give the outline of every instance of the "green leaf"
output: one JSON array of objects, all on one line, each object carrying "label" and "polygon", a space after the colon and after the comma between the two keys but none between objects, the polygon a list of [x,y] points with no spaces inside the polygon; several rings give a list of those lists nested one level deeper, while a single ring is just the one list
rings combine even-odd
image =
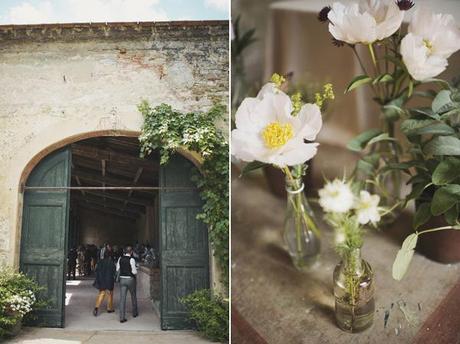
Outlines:
[{"label": "green leaf", "polygon": [[409,135],[407,136],[422,135],[428,135],[426,134],[435,135],[451,135],[455,134],[455,130],[453,128],[446,124],[441,122],[436,122],[426,126],[415,129],[406,135]]},{"label": "green leaf", "polygon": [[373,79],[366,75],[359,75],[352,80],[347,87],[344,93],[350,92],[352,90],[363,85],[370,83],[372,80]]},{"label": "green leaf", "polygon": [[403,278],[407,271],[414,254],[414,250],[417,243],[418,238],[418,234],[414,233],[408,236],[404,241],[401,248],[398,252],[392,267],[392,275],[394,279],[399,281]]},{"label": "green leaf", "polygon": [[406,183],[406,185],[412,184],[416,184],[421,183],[425,185],[429,184],[431,180],[431,175],[425,174],[417,174],[410,178]]},{"label": "green leaf", "polygon": [[431,205],[431,211],[432,215],[437,216],[444,214],[448,210],[459,202],[460,202],[460,185],[455,184],[451,184],[438,189],[434,193]]},{"label": "green leaf", "polygon": [[430,203],[423,203],[417,206],[417,210],[414,216],[413,221],[413,225],[414,229],[416,229],[427,222],[430,218],[431,216],[430,207],[431,207]]},{"label": "green leaf", "polygon": [[400,163],[387,163],[385,167],[381,170],[383,171],[390,170],[400,170],[407,171],[411,168],[413,167],[417,167],[424,168],[423,163],[415,160],[411,160],[413,161],[409,161]]},{"label": "green leaf", "polygon": [[441,79],[431,78],[432,79],[427,79],[421,82],[424,84],[429,83],[439,83],[442,87],[446,89],[450,89],[451,86],[450,85],[447,81]]},{"label": "green leaf", "polygon": [[407,196],[406,197],[406,201],[408,201],[412,199],[417,199],[422,194],[425,189],[429,184],[419,183],[421,184],[414,184],[412,185],[412,189],[409,195]]},{"label": "green leaf", "polygon": [[385,118],[392,121],[395,121],[399,119],[403,116],[404,116],[405,112],[401,107],[394,104],[387,104],[382,107],[382,111]]},{"label": "green leaf", "polygon": [[450,157],[445,160],[440,162],[434,171],[432,176],[432,180],[433,184],[438,185],[443,185],[448,184],[460,176],[460,159],[452,157]]},{"label": "green leaf", "polygon": [[441,113],[445,112],[450,109],[454,106],[454,104],[450,96],[451,96],[451,91],[449,90],[443,90],[438,93],[438,94],[433,101],[432,106],[432,108],[433,112],[438,114]]},{"label": "green leaf", "polygon": [[403,64],[402,60],[397,58],[392,55],[385,55],[384,58],[385,59],[391,62],[397,66],[404,70],[405,69],[405,65]]},{"label": "green leaf", "polygon": [[353,151],[357,151],[358,152],[364,149],[368,142],[375,137],[383,133],[380,129],[370,129],[360,134],[347,143],[347,148]]},{"label": "green leaf", "polygon": [[449,209],[444,215],[444,217],[446,221],[449,225],[456,225],[459,218],[459,209],[458,203],[457,205]]},{"label": "green leaf", "polygon": [[414,96],[417,96],[427,98],[434,99],[437,94],[437,92],[433,90],[429,90],[425,91],[418,91],[414,92]]},{"label": "green leaf", "polygon": [[371,175],[374,170],[375,170],[374,166],[370,163],[361,159],[357,162],[356,169],[359,171],[367,175]]},{"label": "green leaf", "polygon": [[427,126],[432,124],[437,123],[437,122],[431,119],[409,119],[405,120],[401,123],[400,128],[403,133],[408,136],[414,135],[413,133],[417,131],[418,129],[423,128]]},{"label": "green leaf", "polygon": [[383,83],[390,82],[394,81],[393,76],[387,73],[385,73],[378,76],[373,80],[372,84],[375,85],[378,83]]},{"label": "green leaf", "polygon": [[460,140],[453,136],[437,136],[428,142],[423,148],[424,154],[431,155],[456,155],[454,156],[460,155]]},{"label": "green leaf", "polygon": [[415,109],[410,109],[409,111],[411,115],[416,116],[420,116],[420,115],[429,117],[433,119],[438,120],[440,119],[440,116],[434,113],[432,109],[430,108],[417,108]]},{"label": "green leaf", "polygon": [[241,172],[240,177],[244,176],[245,175],[250,172],[268,165],[268,164],[261,162],[257,161],[253,161],[245,165]]},{"label": "green leaf", "polygon": [[389,137],[388,133],[383,133],[375,137],[368,141],[367,146],[371,145],[378,142],[385,141],[396,141],[396,139],[391,137]]}]

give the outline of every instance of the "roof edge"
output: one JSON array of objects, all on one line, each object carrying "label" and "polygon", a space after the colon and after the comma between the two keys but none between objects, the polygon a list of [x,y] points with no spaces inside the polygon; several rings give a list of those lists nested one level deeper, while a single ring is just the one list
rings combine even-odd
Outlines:
[{"label": "roof edge", "polygon": [[35,24],[4,24],[0,25],[0,29],[29,29],[52,28],[86,28],[109,27],[124,26],[139,27],[150,27],[173,26],[221,26],[229,23],[229,20],[189,20],[185,21],[149,21],[127,22],[95,22],[57,23]]}]

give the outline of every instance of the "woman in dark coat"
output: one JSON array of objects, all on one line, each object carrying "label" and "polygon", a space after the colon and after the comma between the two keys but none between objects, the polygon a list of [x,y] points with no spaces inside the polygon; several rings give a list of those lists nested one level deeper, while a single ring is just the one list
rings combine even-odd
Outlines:
[{"label": "woman in dark coat", "polygon": [[108,314],[114,312],[113,305],[113,291],[115,279],[116,267],[112,259],[111,255],[111,251],[107,250],[104,253],[104,258],[97,263],[96,270],[96,277],[93,286],[100,290],[96,300],[96,304],[93,313],[94,317],[98,315],[98,310],[106,295],[108,297],[107,310]]}]

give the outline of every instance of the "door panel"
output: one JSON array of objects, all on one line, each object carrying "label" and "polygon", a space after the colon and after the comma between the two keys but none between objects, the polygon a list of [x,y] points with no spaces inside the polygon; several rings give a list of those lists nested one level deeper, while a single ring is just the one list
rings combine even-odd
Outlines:
[{"label": "door panel", "polygon": [[[22,227],[20,261],[20,270],[33,278],[41,285],[45,287],[43,294],[49,301],[47,308],[36,313],[37,317],[32,324],[41,326],[54,327],[64,327],[65,270],[69,209],[69,198],[70,192],[66,190],[53,191],[31,190],[26,190],[24,197],[23,220]],[[53,153],[42,160],[35,168],[28,179],[26,186],[70,186],[70,150],[65,149]]]},{"label": "door panel", "polygon": [[185,190],[160,190],[160,210],[161,286],[161,329],[184,329],[191,328],[191,324],[187,320],[187,313],[183,305],[179,302],[180,298],[199,289],[209,288],[209,257],[207,228],[205,224],[195,218],[201,211],[203,205],[198,192],[191,180],[192,171],[195,167],[187,160],[181,156],[177,155],[172,157],[169,163],[160,169],[160,185],[166,187],[188,187],[193,189]]}]

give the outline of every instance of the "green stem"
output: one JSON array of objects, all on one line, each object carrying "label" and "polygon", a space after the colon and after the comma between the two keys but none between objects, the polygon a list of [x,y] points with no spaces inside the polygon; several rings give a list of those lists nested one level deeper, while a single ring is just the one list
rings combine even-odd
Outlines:
[{"label": "green stem", "polygon": [[373,43],[369,43],[371,44],[368,44],[368,46],[371,56],[375,70],[377,71],[377,63],[374,50],[373,45]]},{"label": "green stem", "polygon": [[[367,45],[370,53],[374,68],[374,71],[376,76],[380,75],[380,68],[378,63],[377,62],[376,56],[374,48],[373,43],[371,43]],[[382,102],[383,104],[384,96],[382,93],[382,88],[379,84],[376,86],[378,90],[378,94],[377,96],[379,99],[381,104]]]},{"label": "green stem", "polygon": [[419,235],[428,233],[433,232],[444,230],[460,230],[460,228],[455,226],[442,226],[444,227],[439,227],[431,229],[425,230],[418,232],[416,232],[418,236]]},{"label": "green stem", "polygon": [[[359,63],[362,70],[365,75],[369,75],[369,74],[366,69],[362,60],[357,51],[355,46],[352,46],[352,49]],[[370,86],[373,92],[376,97],[380,97],[379,96],[375,88],[371,83]]]}]

